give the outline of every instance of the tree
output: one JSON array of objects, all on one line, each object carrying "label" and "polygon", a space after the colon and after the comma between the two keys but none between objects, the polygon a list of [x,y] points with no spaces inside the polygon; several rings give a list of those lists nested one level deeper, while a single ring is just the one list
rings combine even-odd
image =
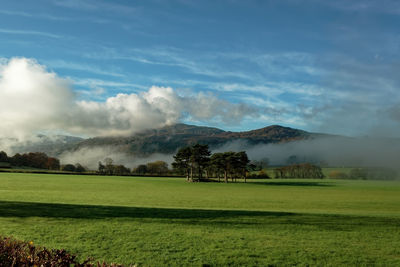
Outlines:
[{"label": "tree", "polygon": [[305,163],[301,164],[295,164],[274,169],[275,174],[275,178],[324,178],[324,175],[321,168],[318,166],[308,163]]},{"label": "tree", "polygon": [[18,153],[14,155],[11,159],[11,161],[12,165],[17,166],[26,166],[26,162],[25,157],[24,157],[20,154]]},{"label": "tree", "polygon": [[7,156],[6,152],[2,151],[0,151],[0,162],[10,162],[10,158]]},{"label": "tree", "polygon": [[105,163],[105,173],[109,175],[112,175],[113,173],[114,166],[113,165],[113,160],[110,158],[106,158],[104,159]]},{"label": "tree", "polygon": [[98,163],[98,170],[99,174],[105,174],[105,164],[104,166],[100,160]]},{"label": "tree", "polygon": [[225,151],[225,153],[215,153],[211,156],[210,161],[210,165],[213,166],[217,176],[218,176],[219,181],[220,179],[221,172],[223,174],[224,180],[227,184],[228,180],[227,179],[228,171],[228,167],[226,159],[227,159],[227,155]]},{"label": "tree", "polygon": [[229,175],[232,181],[237,178],[244,178],[246,183],[246,174],[249,161],[248,157],[245,151],[238,152],[234,152],[230,151],[231,152],[215,153],[211,156],[210,165],[218,177],[219,181],[222,174],[225,182],[228,182],[228,177]]},{"label": "tree", "polygon": [[246,175],[247,167],[250,161],[249,160],[246,152],[244,151],[240,151],[242,152],[237,152],[235,156],[236,157],[235,164],[235,168],[244,179],[244,182],[246,182]]},{"label": "tree", "polygon": [[197,144],[192,147],[191,152],[190,162],[191,166],[191,179],[193,182],[193,172],[196,167],[198,171],[198,180],[201,181],[202,179],[203,168],[205,168],[209,162],[211,151],[210,153],[208,145],[205,145]]},{"label": "tree", "polygon": [[211,153],[209,149],[208,145],[197,144],[192,146],[179,149],[177,153],[174,157],[174,161],[172,164],[173,168],[179,172],[185,173],[186,177],[189,181],[194,181],[194,177],[195,177],[197,173],[197,180],[201,181],[203,176],[203,172],[206,172],[206,177],[208,172],[207,167],[209,163]]},{"label": "tree", "polygon": [[60,170],[60,161],[56,158],[49,157],[47,160],[46,164],[46,168],[50,170]]},{"label": "tree", "polygon": [[113,173],[116,175],[126,175],[130,174],[130,172],[129,168],[127,168],[123,165],[115,165],[114,168]]},{"label": "tree", "polygon": [[148,172],[147,167],[146,165],[142,164],[140,165],[139,165],[131,172],[138,174],[146,174]]},{"label": "tree", "polygon": [[174,157],[174,161],[172,164],[173,169],[179,172],[179,173],[183,173],[186,175],[186,179],[189,180],[189,177],[191,165],[191,161],[190,161],[192,153],[192,148],[190,147],[184,147],[179,149],[177,153]]},{"label": "tree", "polygon": [[153,162],[147,163],[147,169],[149,173],[154,174],[162,175],[163,174],[167,174],[168,172],[168,165],[166,162],[162,161],[157,161]]},{"label": "tree", "polygon": [[72,164],[67,164],[63,166],[62,167],[62,171],[75,172],[76,167]]},{"label": "tree", "polygon": [[86,171],[86,170],[81,164],[77,163],[75,166],[75,172],[81,173]]}]

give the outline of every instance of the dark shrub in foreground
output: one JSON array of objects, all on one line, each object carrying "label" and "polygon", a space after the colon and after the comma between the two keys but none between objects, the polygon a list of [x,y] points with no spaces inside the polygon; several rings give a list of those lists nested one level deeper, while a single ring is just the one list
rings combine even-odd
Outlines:
[{"label": "dark shrub in foreground", "polygon": [[75,255],[71,255],[64,250],[52,249],[51,250],[34,246],[32,242],[26,242],[18,241],[12,238],[0,238],[0,267],[18,266],[25,267],[32,266],[55,267],[67,267],[71,266],[80,267],[112,267],[123,266],[116,264],[109,264],[97,262],[93,263],[89,260],[81,262],[77,260]]}]

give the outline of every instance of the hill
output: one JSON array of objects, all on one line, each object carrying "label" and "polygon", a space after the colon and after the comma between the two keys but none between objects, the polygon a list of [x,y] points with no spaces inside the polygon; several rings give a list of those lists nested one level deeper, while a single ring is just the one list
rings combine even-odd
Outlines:
[{"label": "hill", "polygon": [[264,144],[273,143],[284,143],[299,140],[312,139],[323,135],[308,132],[292,128],[275,125],[255,130],[240,132],[236,132],[226,131],[216,128],[183,124],[176,124],[158,129],[154,129],[141,132],[128,137],[97,137],[84,140],[76,145],[75,149],[95,147],[118,147],[118,152],[131,153],[141,155],[148,155],[154,153],[174,153],[178,148],[196,143],[207,144],[212,148],[217,148],[231,142],[240,140],[248,143],[252,145],[260,143]]},{"label": "hill", "polygon": [[[225,131],[221,129],[210,127],[181,124],[176,124],[161,128],[148,130],[137,133],[130,136],[96,137],[85,139],[77,137],[57,135],[52,137],[41,135],[35,137],[32,141],[22,142],[13,141],[13,145],[9,146],[14,153],[37,152],[43,152],[51,156],[57,157],[65,152],[74,152],[82,149],[103,148],[112,148],[113,152],[123,153],[141,156],[146,156],[155,153],[169,154],[174,153],[181,147],[197,143],[208,144],[211,149],[218,148],[226,144],[238,141],[244,142],[250,145],[258,144],[283,143],[300,140],[314,139],[320,137],[329,135],[312,133],[297,129],[275,125],[249,131],[237,132]],[[0,150],[6,150],[2,144],[0,143]]]}]

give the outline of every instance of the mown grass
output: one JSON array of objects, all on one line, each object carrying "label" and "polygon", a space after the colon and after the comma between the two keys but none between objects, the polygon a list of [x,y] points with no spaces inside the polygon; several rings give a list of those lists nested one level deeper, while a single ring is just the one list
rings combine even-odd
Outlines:
[{"label": "mown grass", "polygon": [[40,245],[53,248],[65,248],[83,258],[90,256],[110,262],[131,263],[154,266],[169,265],[240,265],[244,266],[287,265],[377,265],[394,266],[400,264],[400,182],[316,180],[274,180],[252,181],[246,184],[190,183],[178,178],[149,178],[0,173],[0,235],[13,236],[18,239],[31,240]]}]

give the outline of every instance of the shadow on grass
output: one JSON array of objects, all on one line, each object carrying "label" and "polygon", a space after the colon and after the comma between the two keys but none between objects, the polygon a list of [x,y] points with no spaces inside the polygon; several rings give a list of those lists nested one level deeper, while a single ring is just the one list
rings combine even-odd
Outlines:
[{"label": "shadow on grass", "polygon": [[229,218],[263,216],[287,216],[292,215],[295,213],[281,212],[252,211],[230,210],[216,210],[194,209],[153,208],[141,207],[108,206],[92,205],[64,204],[47,203],[25,202],[0,201],[0,217],[42,217],[65,218],[95,219],[114,218],[120,218],[124,217],[129,218],[171,219],[206,219]]},{"label": "shadow on grass", "polygon": [[327,182],[323,182],[317,181],[319,182],[309,181],[265,181],[261,182],[250,182],[248,183],[255,184],[273,186],[296,186],[313,187],[311,186],[320,187],[328,187],[335,186],[334,184]]},{"label": "shadow on grass", "polygon": [[388,227],[395,227],[396,229],[400,227],[400,218],[376,217],[341,215],[313,214],[282,212],[258,211],[224,210],[188,209],[156,208],[112,206],[88,205],[66,204],[37,203],[33,202],[22,202],[0,201],[0,217],[18,217],[22,218],[31,217],[54,218],[91,219],[121,218],[136,219],[143,219],[142,223],[154,220],[165,223],[174,223],[198,225],[218,225],[226,227],[250,226],[265,227],[269,227],[273,225],[287,225],[317,228],[320,229],[342,231],[352,231],[357,228],[362,227],[374,227],[377,229]]}]

